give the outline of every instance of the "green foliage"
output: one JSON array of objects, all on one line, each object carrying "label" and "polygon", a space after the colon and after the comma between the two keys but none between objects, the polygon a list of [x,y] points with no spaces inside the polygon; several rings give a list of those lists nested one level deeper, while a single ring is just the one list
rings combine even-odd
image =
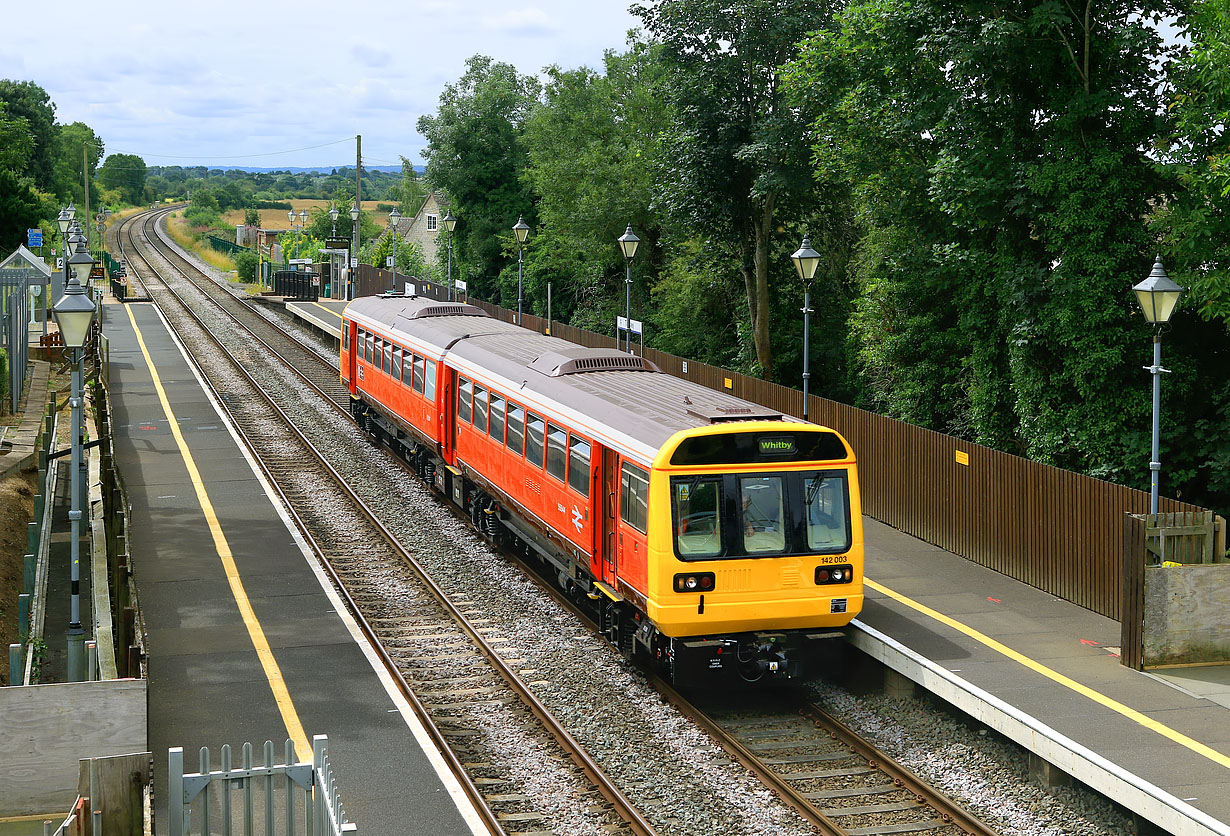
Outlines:
[{"label": "green foliage", "polygon": [[252,206],[248,206],[244,208],[244,226],[261,227],[261,222],[258,209]]},{"label": "green foliage", "polygon": [[48,192],[53,191],[55,185],[55,162],[56,138],[55,107],[46,91],[34,82],[2,79],[0,83],[0,101],[3,105],[4,118],[11,120],[23,120],[25,129],[32,142],[21,173],[31,179],[35,188]]},{"label": "green foliage", "polygon": [[441,94],[437,114],[421,116],[416,127],[426,139],[427,181],[451,197],[455,214],[466,219],[455,232],[454,251],[459,261],[469,262],[476,273],[470,292],[483,297],[492,291],[491,281],[509,261],[503,244],[520,215],[532,227],[537,226],[533,197],[521,178],[528,162],[523,140],[524,125],[539,96],[541,86],[533,76],[519,74],[513,66],[477,54],[468,59],[466,73],[456,83],[447,85]]},{"label": "green foliage", "polygon": [[[420,278],[432,277],[432,272],[424,260],[421,249],[417,244],[405,240],[398,235],[396,249],[397,273]],[[371,242],[370,246],[363,249],[362,258],[364,262],[386,270],[387,258],[393,255],[393,233],[389,232]]]},{"label": "green foliage", "polygon": [[[16,172],[0,168],[0,247],[9,252],[25,242],[27,228],[38,226],[43,213],[43,204],[30,179],[19,176]],[[57,238],[53,237],[48,240],[53,243]]]},{"label": "green foliage", "polygon": [[8,412],[9,391],[9,358],[5,349],[0,348],[0,412]]},{"label": "green foliage", "polygon": [[254,252],[248,251],[243,251],[235,254],[233,258],[236,266],[238,281],[245,283],[254,283],[256,280],[256,274],[258,262],[258,257]]},{"label": "green foliage", "polygon": [[111,154],[104,161],[98,173],[99,182],[106,188],[118,190],[125,201],[135,205],[145,203],[145,181],[147,170],[145,163],[139,156],[128,154]]}]

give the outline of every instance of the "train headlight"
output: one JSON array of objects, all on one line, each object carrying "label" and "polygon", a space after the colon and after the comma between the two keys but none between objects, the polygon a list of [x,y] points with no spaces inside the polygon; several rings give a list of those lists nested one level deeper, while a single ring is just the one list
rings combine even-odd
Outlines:
[{"label": "train headlight", "polygon": [[710,572],[700,573],[683,573],[674,575],[674,590],[681,593],[694,592],[707,592],[713,590],[715,585],[715,574]]},{"label": "train headlight", "polygon": [[852,567],[844,565],[837,566],[820,566],[815,569],[815,583],[818,585],[850,583],[853,579],[853,572]]}]

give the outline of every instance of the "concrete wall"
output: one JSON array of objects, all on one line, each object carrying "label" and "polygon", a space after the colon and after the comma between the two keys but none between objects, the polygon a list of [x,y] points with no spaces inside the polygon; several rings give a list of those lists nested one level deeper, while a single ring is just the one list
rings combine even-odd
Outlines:
[{"label": "concrete wall", "polygon": [[146,687],[145,680],[115,680],[0,688],[0,817],[57,813],[63,817],[77,797],[80,759],[144,752],[148,751]]},{"label": "concrete wall", "polygon": [[1230,564],[1206,564],[1147,568],[1145,572],[1143,648],[1143,662],[1146,667],[1153,666],[1221,662],[1230,662]]}]

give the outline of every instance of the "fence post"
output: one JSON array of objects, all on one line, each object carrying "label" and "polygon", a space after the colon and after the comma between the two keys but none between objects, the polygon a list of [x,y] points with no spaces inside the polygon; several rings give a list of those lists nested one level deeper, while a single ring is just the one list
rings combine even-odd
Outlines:
[{"label": "fence post", "polygon": [[[23,652],[23,645],[18,643],[13,643],[9,645],[9,685],[17,684],[21,684],[24,667]],[[18,678],[15,684],[13,674],[16,670]]]},{"label": "fence post", "polygon": [[1120,652],[1121,664],[1135,670],[1141,670],[1143,666],[1144,583],[1147,551],[1146,539],[1147,525],[1145,518],[1125,512],[1123,529],[1122,568],[1121,648]]},{"label": "fence post", "polygon": [[185,816],[186,810],[184,803],[184,751],[182,747],[171,747],[168,753],[168,814],[170,829],[170,836],[184,836],[188,828],[188,823]]}]

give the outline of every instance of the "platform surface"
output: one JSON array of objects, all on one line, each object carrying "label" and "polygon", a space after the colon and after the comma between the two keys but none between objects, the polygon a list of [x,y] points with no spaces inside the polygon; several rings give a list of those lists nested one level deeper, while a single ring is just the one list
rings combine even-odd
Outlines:
[{"label": "platform surface", "polygon": [[[454,777],[440,775],[440,755],[423,746],[423,732],[401,697],[394,697],[337,598],[299,542],[151,304],[104,305],[104,328],[111,341],[110,365],[116,456],[132,507],[130,551],[149,638],[150,747],[154,755],[160,831],[165,832],[167,750],[182,745],[187,765],[196,765],[200,747],[210,747],[216,769],[221,745],[231,744],[236,764],[242,743],[252,742],[259,762],[262,742],[272,739],[280,762],[283,740],[297,735],[327,735],[344,806],[364,834],[403,834],[414,829],[407,823],[429,821],[435,834],[478,833]],[[264,636],[282,684],[275,683],[257,651],[258,636]],[[219,531],[233,559],[231,576],[218,544]],[[217,522],[213,528],[198,488],[202,485]],[[160,398],[151,364],[166,396]],[[174,419],[183,445],[170,429]],[[190,462],[200,471],[195,485]],[[251,607],[245,619],[241,598]]]}]

